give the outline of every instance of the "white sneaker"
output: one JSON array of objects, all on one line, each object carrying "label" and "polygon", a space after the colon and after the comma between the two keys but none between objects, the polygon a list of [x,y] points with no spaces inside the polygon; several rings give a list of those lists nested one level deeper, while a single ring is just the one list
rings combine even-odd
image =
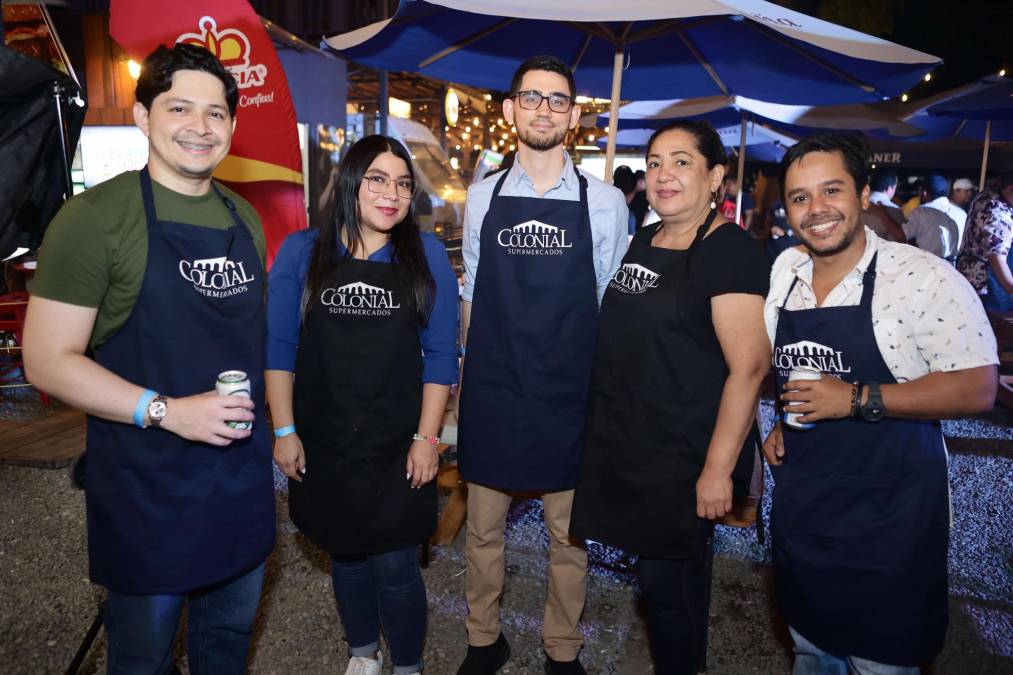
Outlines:
[{"label": "white sneaker", "polygon": [[355,656],[351,657],[344,675],[380,675],[383,664],[382,654],[378,651],[375,659],[369,657]]}]

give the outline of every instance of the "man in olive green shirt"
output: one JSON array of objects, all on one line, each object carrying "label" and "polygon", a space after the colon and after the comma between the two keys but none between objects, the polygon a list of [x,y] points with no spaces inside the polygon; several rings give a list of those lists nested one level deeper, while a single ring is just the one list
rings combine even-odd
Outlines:
[{"label": "man in olive green shirt", "polygon": [[[182,608],[189,598],[188,656],[193,673],[243,672],[267,555],[274,544],[274,501],[270,435],[263,418],[264,234],[255,210],[236,194],[212,182],[212,172],[229,152],[239,94],[234,77],[206,49],[182,44],[158,48],[145,61],[136,89],[135,122],[150,142],[146,169],[120,175],[69,200],[49,226],[40,253],[25,329],[25,364],[28,378],[43,390],[88,413],[86,499],[91,581],[108,588],[104,616],[108,639],[108,674],[168,672]],[[214,389],[217,374],[238,369],[248,374],[248,395],[217,396]]]},{"label": "man in olive green shirt", "polygon": [[[97,315],[88,346],[94,348],[106,341],[128,318],[140,291],[146,265],[148,241],[144,209],[139,188],[139,171],[127,171],[70,199],[49,224],[40,252],[40,264],[30,287],[33,295],[78,306],[97,308]],[[154,181],[153,192],[157,214],[164,220],[222,229],[232,225],[227,205],[212,191],[193,196],[174,191]],[[251,205],[226,187],[219,185],[221,192],[235,204],[238,214],[247,225],[262,262],[265,255],[265,240],[259,217]]]}]

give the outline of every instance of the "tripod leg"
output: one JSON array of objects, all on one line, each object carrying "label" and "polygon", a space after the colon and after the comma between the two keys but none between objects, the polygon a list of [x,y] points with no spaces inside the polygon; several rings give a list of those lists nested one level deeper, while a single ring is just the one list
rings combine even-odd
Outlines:
[{"label": "tripod leg", "polygon": [[104,609],[104,603],[99,609],[93,621],[79,647],[71,663],[66,671],[65,675],[76,675],[96,637],[103,621]]}]

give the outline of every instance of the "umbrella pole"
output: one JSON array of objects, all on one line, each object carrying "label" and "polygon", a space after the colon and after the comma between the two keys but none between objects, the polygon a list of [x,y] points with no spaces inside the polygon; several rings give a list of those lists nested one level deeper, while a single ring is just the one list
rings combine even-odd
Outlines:
[{"label": "umbrella pole", "polygon": [[609,131],[606,149],[606,157],[604,182],[611,185],[613,181],[613,167],[619,121],[618,114],[620,99],[621,82],[624,57],[623,49],[620,44],[615,52],[611,94],[609,110]]},{"label": "umbrella pole", "polygon": [[740,147],[737,168],[737,172],[738,190],[736,200],[736,223],[742,223],[741,209],[744,186],[744,169],[746,144],[747,126],[746,117],[743,115],[741,122],[740,141]]},{"label": "umbrella pole", "polygon": [[985,186],[985,181],[986,175],[990,141],[990,134],[991,120],[986,121],[985,135],[981,168],[979,182],[979,191],[983,191]]}]

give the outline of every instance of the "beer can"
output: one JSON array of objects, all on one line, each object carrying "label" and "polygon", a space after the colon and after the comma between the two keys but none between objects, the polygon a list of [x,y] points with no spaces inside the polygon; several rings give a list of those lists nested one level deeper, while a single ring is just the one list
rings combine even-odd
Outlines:
[{"label": "beer can", "polygon": [[[218,394],[222,396],[235,395],[251,398],[250,381],[247,375],[244,371],[236,370],[229,370],[223,372],[218,375],[215,387]],[[238,421],[227,421],[228,426],[240,430],[244,430],[252,428],[252,422]]]},{"label": "beer can", "polygon": [[[791,381],[804,380],[820,380],[822,374],[820,370],[811,367],[803,366],[797,366],[791,370],[785,388],[786,391],[792,390],[790,386]],[[807,430],[814,427],[816,423],[803,423],[797,420],[804,413],[793,413],[789,411],[791,406],[800,404],[798,402],[790,402],[785,404],[785,407],[783,419],[785,424],[797,430]]]}]

